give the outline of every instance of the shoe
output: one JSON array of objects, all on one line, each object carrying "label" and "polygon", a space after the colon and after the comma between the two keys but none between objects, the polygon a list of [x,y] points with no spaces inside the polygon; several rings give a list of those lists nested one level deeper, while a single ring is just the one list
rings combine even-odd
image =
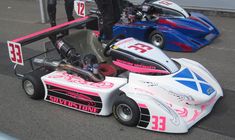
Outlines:
[{"label": "shoe", "polygon": [[71,21],[73,21],[75,18],[72,16],[67,18],[68,22]]},{"label": "shoe", "polygon": [[51,26],[52,27],[56,26],[56,22],[54,21],[52,21],[50,22]]}]

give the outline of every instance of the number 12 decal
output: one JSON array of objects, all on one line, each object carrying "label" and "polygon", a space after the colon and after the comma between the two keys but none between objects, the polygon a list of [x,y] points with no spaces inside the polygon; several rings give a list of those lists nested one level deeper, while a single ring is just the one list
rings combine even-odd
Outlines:
[{"label": "number 12 decal", "polygon": [[85,2],[83,1],[77,1],[76,6],[77,4],[77,11],[76,11],[78,15],[79,16],[84,17],[85,15]]},{"label": "number 12 decal", "polygon": [[8,46],[9,56],[12,62],[20,65],[24,65],[23,61],[23,57],[22,53],[21,44],[9,41],[7,42]]}]

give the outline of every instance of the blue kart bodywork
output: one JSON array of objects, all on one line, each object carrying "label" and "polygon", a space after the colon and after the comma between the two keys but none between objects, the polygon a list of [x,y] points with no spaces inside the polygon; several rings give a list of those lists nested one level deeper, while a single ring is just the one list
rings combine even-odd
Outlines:
[{"label": "blue kart bodywork", "polygon": [[182,18],[160,17],[158,19],[149,21],[141,21],[141,20],[133,22],[127,24],[119,22],[113,28],[113,35],[116,36],[123,33],[127,37],[133,37],[142,41],[149,42],[150,34],[155,30],[161,33],[164,39],[164,43],[161,49],[180,52],[194,52],[203,47],[209,44],[220,34],[218,30],[208,18],[202,14],[198,13],[191,12],[188,17]]}]

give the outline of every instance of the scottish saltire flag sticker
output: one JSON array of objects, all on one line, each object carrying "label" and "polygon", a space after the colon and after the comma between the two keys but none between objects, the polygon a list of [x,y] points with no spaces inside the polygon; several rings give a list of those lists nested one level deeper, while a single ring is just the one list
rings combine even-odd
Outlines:
[{"label": "scottish saltire flag sticker", "polygon": [[185,68],[185,69],[178,73],[173,76],[174,79],[181,84],[182,84],[187,87],[197,91],[202,92],[202,93],[207,95],[211,95],[215,90],[209,83],[196,73],[191,71],[187,68]]}]

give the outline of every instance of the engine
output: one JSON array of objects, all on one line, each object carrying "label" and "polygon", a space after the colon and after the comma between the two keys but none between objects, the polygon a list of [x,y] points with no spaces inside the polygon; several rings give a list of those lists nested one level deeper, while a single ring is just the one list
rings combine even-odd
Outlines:
[{"label": "engine", "polygon": [[105,78],[99,71],[99,66],[98,61],[95,55],[91,54],[87,54],[83,56],[82,56],[76,52],[76,49],[71,46],[62,39],[56,41],[56,47],[62,59],[63,60],[58,61],[54,60],[50,60],[46,58],[42,59],[36,58],[32,61],[35,65],[42,66],[47,69],[50,70],[64,70],[71,74],[75,74],[79,76],[88,81],[97,82],[103,81]]}]

